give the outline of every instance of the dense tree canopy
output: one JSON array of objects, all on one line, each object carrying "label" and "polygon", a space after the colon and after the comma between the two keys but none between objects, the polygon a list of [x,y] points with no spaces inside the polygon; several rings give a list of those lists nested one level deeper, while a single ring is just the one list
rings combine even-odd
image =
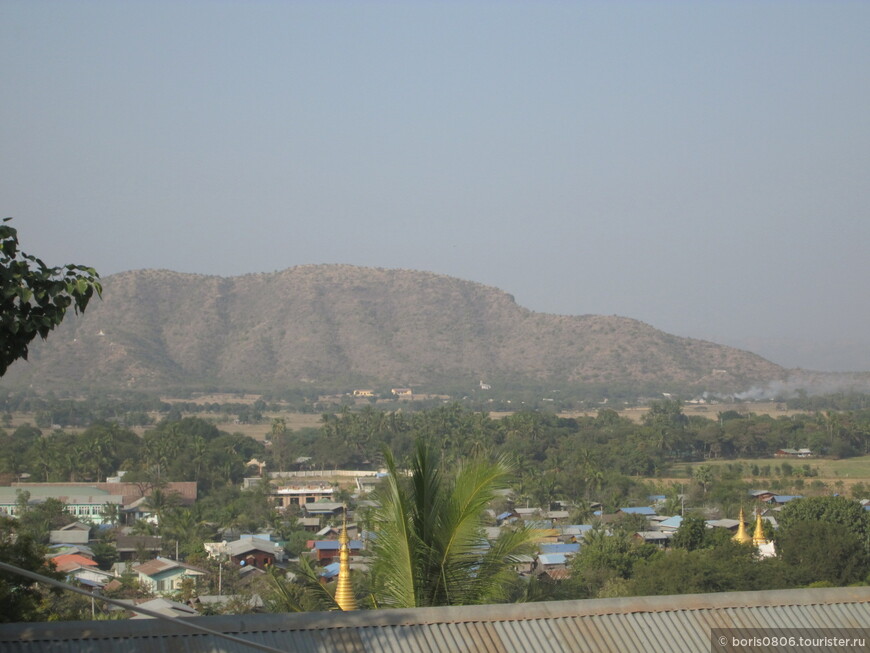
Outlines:
[{"label": "dense tree canopy", "polygon": [[793,527],[802,522],[820,522],[840,524],[857,537],[859,541],[866,542],[870,533],[870,514],[857,502],[842,496],[817,496],[803,498],[799,500],[790,502],[784,506],[778,518],[781,533],[786,533]]}]

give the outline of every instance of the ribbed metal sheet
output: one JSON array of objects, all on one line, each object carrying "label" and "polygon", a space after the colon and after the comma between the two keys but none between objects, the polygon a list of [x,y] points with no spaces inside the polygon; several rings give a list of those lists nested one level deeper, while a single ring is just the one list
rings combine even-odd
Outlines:
[{"label": "ribbed metal sheet", "polygon": [[[648,652],[652,650],[675,651],[710,651],[710,630],[716,628],[870,628],[870,587],[862,587],[634,598],[543,603],[334,613],[202,617],[187,620],[280,650],[301,653],[454,653],[460,651],[487,653],[524,653],[532,651]],[[210,635],[194,634],[173,622],[144,620],[132,621],[20,624],[0,625],[0,652],[166,653],[171,652],[248,653],[256,649]]]}]

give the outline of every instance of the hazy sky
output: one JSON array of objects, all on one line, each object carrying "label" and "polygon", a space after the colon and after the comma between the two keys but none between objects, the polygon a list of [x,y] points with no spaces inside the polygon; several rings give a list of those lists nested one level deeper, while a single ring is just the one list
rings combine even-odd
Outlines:
[{"label": "hazy sky", "polygon": [[95,266],[103,276],[130,269],[153,268],[229,276],[316,262],[432,271],[500,287],[533,311],[567,314],[616,314],[639,319],[665,331],[749,348],[781,364],[823,370],[870,370],[870,256],[870,2],[243,2],[48,2],[5,0],[0,5],[0,193],[3,215],[14,216],[23,248],[53,264],[74,262]]}]

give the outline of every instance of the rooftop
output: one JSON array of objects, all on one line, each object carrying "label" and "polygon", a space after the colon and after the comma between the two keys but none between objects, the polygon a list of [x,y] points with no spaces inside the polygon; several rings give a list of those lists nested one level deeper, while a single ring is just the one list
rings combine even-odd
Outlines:
[{"label": "rooftop", "polygon": [[[455,607],[319,613],[259,614],[185,618],[187,626],[196,624],[286,651],[316,651],[339,650],[348,653],[373,653],[377,651],[444,652],[460,649],[471,652],[540,650],[559,653],[572,651],[640,653],[657,650],[709,653],[711,649],[711,628],[756,628],[766,625],[779,628],[847,628],[870,623],[870,587],[850,587],[645,597]],[[205,650],[221,653],[246,653],[253,649],[215,636],[193,632],[176,621],[130,620],[95,622],[50,622],[0,625],[0,648],[7,653],[32,653],[49,650],[60,652],[86,650],[96,653],[117,653],[121,639],[124,649],[145,653],[172,650]]]}]

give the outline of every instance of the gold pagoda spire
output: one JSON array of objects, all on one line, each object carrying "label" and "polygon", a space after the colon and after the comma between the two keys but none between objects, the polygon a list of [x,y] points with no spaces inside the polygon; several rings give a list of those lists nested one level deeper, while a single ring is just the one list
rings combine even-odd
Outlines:
[{"label": "gold pagoda spire", "polygon": [[767,544],[768,541],[764,535],[762,520],[760,511],[756,511],[756,521],[754,533],[752,539],[753,544],[757,546],[763,544]]},{"label": "gold pagoda spire", "polygon": [[743,507],[741,505],[739,516],[739,525],[736,533],[732,537],[733,540],[740,543],[748,543],[753,541],[753,539],[749,534],[746,527]]},{"label": "gold pagoda spire", "polygon": [[347,531],[347,523],[346,510],[345,508],[343,520],[342,529],[339,539],[340,546],[339,551],[339,574],[336,588],[335,597],[336,602],[342,611],[347,611],[356,610],[357,606],[350,578],[350,566],[349,562],[350,556],[349,543],[349,539]]}]

